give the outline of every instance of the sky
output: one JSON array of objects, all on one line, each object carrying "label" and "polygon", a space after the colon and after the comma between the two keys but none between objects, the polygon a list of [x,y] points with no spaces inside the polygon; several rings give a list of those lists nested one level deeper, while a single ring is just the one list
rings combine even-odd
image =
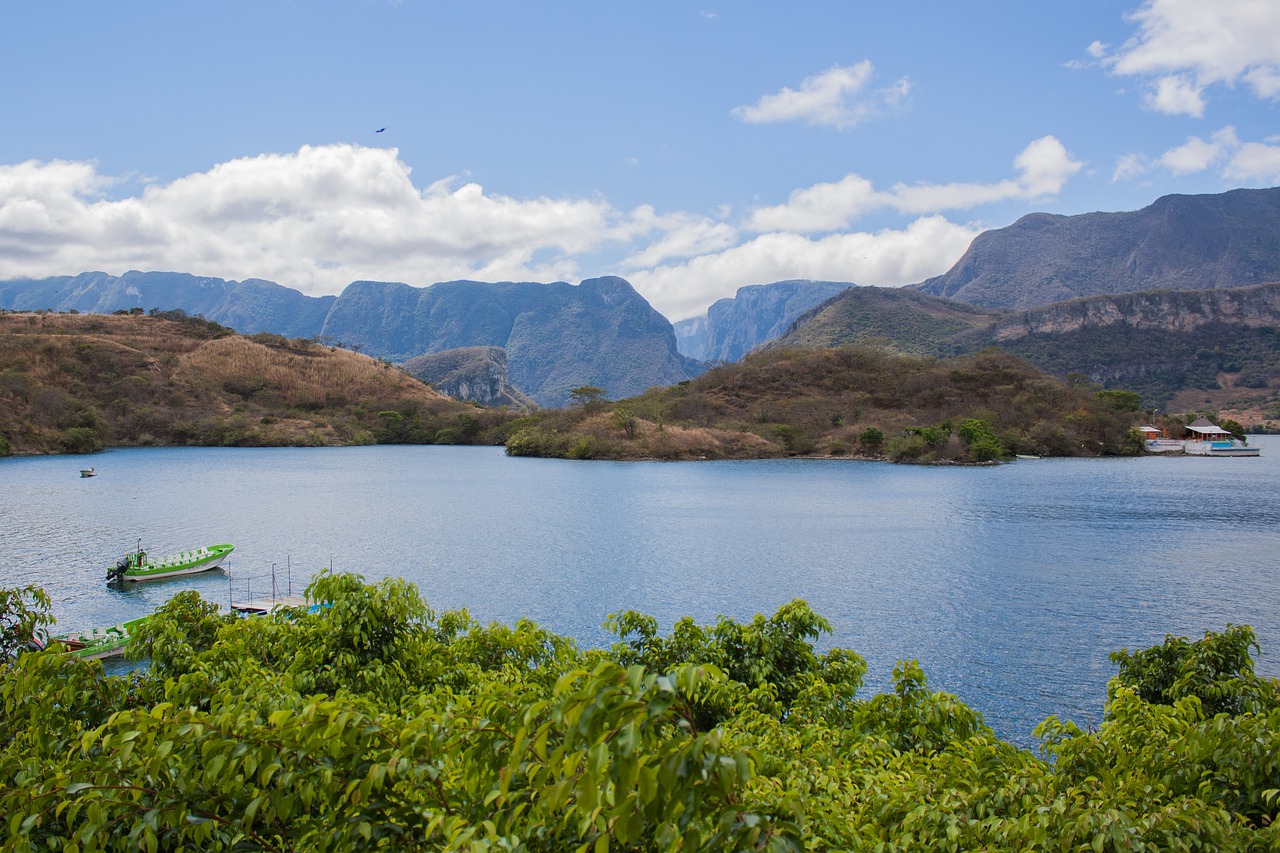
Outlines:
[{"label": "sky", "polygon": [[695,315],[745,285],[804,278],[896,287],[944,273],[978,234],[1035,211],[1063,214],[1141,209],[1161,196],[1280,185],[1280,2],[1273,0],[1157,0],[816,2],[583,2],[376,0],[114,0],[6,3],[0,11],[0,279],[143,270],[177,271],[234,280],[265,278],[311,295],[336,294],[352,281],[570,281],[619,274],[671,321]]}]

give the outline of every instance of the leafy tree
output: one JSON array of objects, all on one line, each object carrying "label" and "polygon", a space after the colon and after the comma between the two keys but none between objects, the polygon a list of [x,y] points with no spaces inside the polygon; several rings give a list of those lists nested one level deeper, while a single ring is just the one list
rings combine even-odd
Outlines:
[{"label": "leafy tree", "polygon": [[48,626],[55,623],[49,612],[50,599],[42,588],[30,585],[22,588],[0,588],[0,662],[16,658],[21,652],[43,647],[48,641]]},{"label": "leafy tree", "polygon": [[1247,626],[1228,626],[1222,633],[1206,632],[1202,639],[1194,641],[1169,635],[1161,645],[1130,653],[1126,649],[1111,653],[1110,659],[1119,666],[1119,673],[1109,689],[1112,694],[1121,688],[1131,688],[1144,702],[1171,705],[1194,695],[1209,716],[1219,713],[1238,714],[1248,711],[1267,711],[1280,706],[1280,694],[1274,681],[1256,676],[1250,649],[1258,650],[1253,630]]},{"label": "leafy tree", "polygon": [[605,404],[605,393],[603,389],[597,386],[589,385],[582,385],[569,390],[569,399],[570,405],[580,407],[592,412],[597,411]]},{"label": "leafy tree", "polygon": [[[1254,675],[1252,630],[1236,626],[1193,643],[1179,637],[1138,653],[1119,652],[1103,725],[1089,732],[1051,717],[1038,729],[1043,757],[1002,742],[957,696],[931,691],[916,661],[896,665],[892,691],[863,699],[856,695],[867,666],[854,652],[813,648],[831,626],[801,601],[743,623],[722,617],[710,626],[682,618],[665,637],[652,617],[629,610],[609,618],[613,647],[588,651],[531,623],[480,626],[464,610],[433,614],[409,584],[326,573],[308,589],[317,606],[252,618],[229,618],[193,594],[178,595],[140,630],[131,652],[151,656],[151,667],[129,679],[104,675],[101,664],[64,655],[60,644],[0,662],[0,814],[3,850],[136,851],[174,850],[711,851],[887,850],[1256,851],[1277,849],[1280,731],[1275,682]],[[0,637],[22,637],[46,624],[47,601],[29,589],[0,591]]]}]

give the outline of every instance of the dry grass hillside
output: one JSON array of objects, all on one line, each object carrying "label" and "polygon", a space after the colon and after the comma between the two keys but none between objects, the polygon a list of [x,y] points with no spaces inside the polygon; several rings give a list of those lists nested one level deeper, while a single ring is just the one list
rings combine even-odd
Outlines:
[{"label": "dry grass hillside", "polygon": [[953,359],[910,356],[879,347],[861,346],[810,350],[768,350],[755,352],[740,363],[716,367],[697,379],[621,401],[592,400],[575,410],[544,413],[519,420],[506,447],[514,455],[622,459],[755,458],[786,455],[851,456],[919,462],[986,462],[1024,454],[1063,456],[1133,453],[1141,447],[1131,429],[1137,421],[1138,395],[1055,379],[1014,356],[992,350]]},{"label": "dry grass hillside", "polygon": [[511,417],[446,398],[389,363],[345,350],[269,334],[244,337],[214,323],[172,312],[155,315],[120,315],[0,313],[0,454],[87,452],[110,446],[171,445],[328,445],[383,443],[476,443],[502,440],[500,425]]}]

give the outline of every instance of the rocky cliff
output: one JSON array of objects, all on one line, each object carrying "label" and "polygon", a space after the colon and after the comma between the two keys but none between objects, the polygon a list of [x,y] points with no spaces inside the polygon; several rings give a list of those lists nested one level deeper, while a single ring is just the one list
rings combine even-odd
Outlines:
[{"label": "rocky cliff", "polygon": [[735,362],[752,350],[784,334],[801,314],[853,285],[849,283],[801,280],[792,280],[760,285],[751,285],[738,288],[734,297],[721,299],[710,306],[704,318],[694,318],[677,323],[677,334],[681,353],[691,358],[712,362]]},{"label": "rocky cliff", "polygon": [[1036,213],[1025,216],[1011,226],[981,233],[951,271],[912,287],[927,293],[982,306],[1025,309],[1086,296],[1152,290],[1199,290],[1234,287],[1280,280],[1280,189],[1241,189],[1213,195],[1169,195],[1138,211],[1065,216]]},{"label": "rocky cliff", "polygon": [[355,282],[339,295],[324,323],[323,335],[393,361],[461,347],[496,346],[506,350],[511,383],[541,406],[564,406],[572,388],[585,385],[599,386],[611,397],[633,396],[651,386],[675,384],[696,374],[699,366],[678,354],[672,325],[620,277],[589,279],[576,286],[565,283],[487,283],[458,281],[417,288],[395,283]]},{"label": "rocky cliff", "polygon": [[468,400],[492,407],[509,407],[527,410],[538,407],[534,402],[510,384],[506,351],[499,347],[465,347],[414,357],[401,365],[408,373],[429,384],[439,392],[456,399]]},{"label": "rocky cliff", "polygon": [[987,327],[969,334],[966,339],[1008,342],[1032,335],[1061,335],[1085,330],[1121,326],[1136,330],[1156,330],[1168,332],[1189,332],[1214,324],[1226,324],[1254,328],[1280,328],[1280,283],[1270,283],[1248,287],[1213,290],[1189,291],[1153,291],[1078,299],[1018,312]]}]

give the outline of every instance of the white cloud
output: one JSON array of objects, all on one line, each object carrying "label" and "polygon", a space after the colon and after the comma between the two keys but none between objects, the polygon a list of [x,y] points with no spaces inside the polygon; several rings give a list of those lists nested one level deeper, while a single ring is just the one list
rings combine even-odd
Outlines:
[{"label": "white cloud", "polygon": [[901,105],[910,94],[910,83],[905,77],[888,86],[860,96],[875,74],[871,61],[865,60],[851,66],[836,66],[823,73],[804,79],[797,91],[785,86],[779,93],[764,95],[754,106],[740,106],[733,109],[731,114],[748,123],[766,123],[803,120],[811,124],[846,129],[851,128]]},{"label": "white cloud", "polygon": [[1274,100],[1280,98],[1280,3],[1268,0],[1147,0],[1130,17],[1139,27],[1137,34],[1105,60],[1115,74],[1139,78],[1150,87],[1146,100],[1148,106],[1164,113],[1202,116],[1205,90],[1214,85],[1244,86],[1259,98]]},{"label": "white cloud", "polygon": [[1263,142],[1241,142],[1234,126],[1225,126],[1207,138],[1196,136],[1189,137],[1180,145],[1168,150],[1153,160],[1141,154],[1128,154],[1118,159],[1112,179],[1117,181],[1145,175],[1158,166],[1177,176],[1182,176],[1216,170],[1223,180],[1236,184],[1251,184],[1272,185],[1280,182],[1280,144],[1280,137],[1269,137]]},{"label": "white cloud", "polygon": [[127,269],[175,269],[228,278],[263,277],[312,293],[335,293],[355,278],[377,278],[425,283],[460,277],[500,278],[535,275],[567,279],[577,274],[575,255],[610,241],[621,217],[603,201],[549,198],[519,199],[486,193],[478,184],[438,181],[419,192],[395,150],[333,145],[238,159],[163,185],[149,186],[138,196],[110,202],[94,196],[108,182],[87,163],[30,163],[0,168],[0,277],[66,274],[92,267],[121,272]]},{"label": "white cloud", "polygon": [[993,183],[895,184],[888,190],[876,190],[869,180],[852,173],[835,183],[822,183],[794,191],[785,204],[758,208],[749,216],[748,225],[754,231],[792,231],[807,233],[838,230],[847,227],[856,218],[878,209],[891,209],[903,214],[914,215],[972,208],[978,205],[1013,199],[1036,199],[1058,193],[1067,179],[1083,168],[1083,163],[1076,161],[1056,137],[1045,136],[1030,143],[1012,162],[1018,176]]},{"label": "white cloud", "polygon": [[1112,175],[1112,181],[1116,182],[1132,179],[1148,173],[1151,167],[1147,157],[1139,153],[1129,153],[1118,157]]},{"label": "white cloud", "polygon": [[[682,211],[660,213],[646,205],[622,212],[599,198],[515,198],[488,191],[476,182],[451,177],[417,186],[395,150],[346,145],[306,146],[295,152],[240,158],[167,183],[151,183],[129,197],[108,198],[104,191],[115,183],[89,163],[33,161],[0,168],[0,279],[74,274],[82,271],[175,270],[230,279],[266,278],[311,294],[337,293],[354,279],[401,281],[420,286],[451,279],[555,281],[580,279],[583,258],[591,256],[593,270],[624,272],[657,309],[674,318],[696,313],[745,284],[792,278],[848,280],[866,284],[901,285],[943,272],[961,255],[977,231],[948,221],[938,213],[1009,198],[1031,199],[1056,190],[1080,166],[1052,136],[1030,143],[1013,161],[1014,177],[990,184],[895,185],[882,191],[857,175],[795,191],[786,204],[736,214],[727,206],[706,217]],[[916,217],[909,225],[881,231],[848,231],[853,220],[877,209]],[[1249,151],[1239,168],[1266,161],[1266,151]]]},{"label": "white cloud", "polygon": [[1214,134],[1210,140],[1205,140],[1199,137],[1191,137],[1182,145],[1165,152],[1159,159],[1159,163],[1177,175],[1183,175],[1204,171],[1225,159],[1239,144],[1233,127],[1226,127]]},{"label": "white cloud", "polygon": [[1144,96],[1144,103],[1150,108],[1169,115],[1185,115],[1197,118],[1203,117],[1205,106],[1202,87],[1196,85],[1191,79],[1184,75],[1171,75],[1160,78],[1156,81],[1154,90],[1148,91]]},{"label": "white cloud", "polygon": [[1246,183],[1261,183],[1265,185],[1280,184],[1280,145],[1271,145],[1250,142],[1242,144],[1234,153],[1224,170],[1224,176],[1231,180]]},{"label": "white cloud", "polygon": [[916,282],[946,271],[960,257],[981,229],[954,224],[939,216],[921,217],[900,230],[831,234],[817,240],[794,233],[765,233],[743,244],[682,262],[634,272],[627,277],[658,310],[674,320],[702,313],[711,302],[734,293],[741,285],[795,278],[854,282],[866,285],[896,286]]}]

